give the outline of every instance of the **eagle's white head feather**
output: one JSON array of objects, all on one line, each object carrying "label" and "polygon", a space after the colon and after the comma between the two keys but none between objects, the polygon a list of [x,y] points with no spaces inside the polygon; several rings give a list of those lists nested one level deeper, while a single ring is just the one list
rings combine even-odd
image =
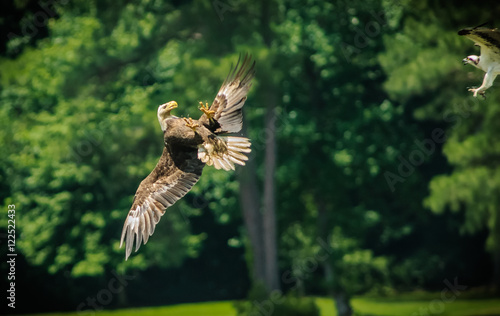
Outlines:
[{"label": "eagle's white head feather", "polygon": [[167,121],[168,119],[174,117],[170,114],[171,110],[172,110],[178,107],[178,105],[176,101],[171,101],[166,103],[159,106],[158,108],[157,115],[159,123],[163,132],[167,129]]}]

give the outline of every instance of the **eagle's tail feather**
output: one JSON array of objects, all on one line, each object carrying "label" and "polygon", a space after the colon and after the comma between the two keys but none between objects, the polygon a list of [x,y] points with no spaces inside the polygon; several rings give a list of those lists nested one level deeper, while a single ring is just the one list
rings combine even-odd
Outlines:
[{"label": "eagle's tail feather", "polygon": [[233,170],[235,169],[234,164],[244,165],[248,158],[244,153],[251,153],[251,144],[249,139],[244,137],[226,136],[218,136],[216,141],[212,144],[208,144],[206,143],[200,146],[198,153],[198,158],[203,162],[210,166],[214,166],[216,169]]}]

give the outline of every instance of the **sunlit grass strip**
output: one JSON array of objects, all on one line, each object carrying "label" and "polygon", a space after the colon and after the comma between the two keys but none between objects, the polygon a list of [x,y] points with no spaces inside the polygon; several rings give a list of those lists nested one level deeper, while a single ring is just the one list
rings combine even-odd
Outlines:
[{"label": "sunlit grass strip", "polygon": [[[438,303],[440,299],[432,300],[414,300],[408,299],[397,301],[393,298],[383,298],[379,299],[371,298],[354,298],[351,303],[355,311],[361,315],[399,316],[402,315],[420,315],[465,316],[488,315],[500,315],[500,299],[454,300],[456,301]],[[317,298],[316,303],[320,309],[322,316],[336,316],[337,314],[332,300],[328,298]]]},{"label": "sunlit grass strip", "polygon": [[[500,315],[500,299],[485,299],[457,300],[440,305],[432,304],[433,300],[412,300],[408,298],[398,301],[393,298],[353,298],[352,305],[355,311],[361,315],[399,316],[404,315],[424,315],[461,316]],[[213,316],[237,316],[232,301],[197,303],[183,304],[159,307],[148,307],[95,312],[99,316],[155,316],[159,315],[174,316],[190,316],[194,315]],[[328,298],[316,298],[316,303],[321,311],[321,316],[335,316],[337,315],[333,301]],[[83,316],[87,315],[91,316],[93,313],[86,313],[67,312],[63,313],[56,313],[34,314],[32,315],[41,316],[45,315],[56,316],[69,316],[76,315]],[[444,306],[444,310],[435,310],[439,306]]]},{"label": "sunlit grass strip", "polygon": [[[219,302],[214,302],[194,303],[173,305],[169,306],[136,308],[115,310],[101,311],[94,312],[96,316],[135,316],[139,315],[144,316],[156,316],[160,315],[171,316],[191,316],[195,315],[212,316],[236,316],[236,312],[233,306],[233,301],[221,301]],[[39,314],[32,314],[32,316],[41,316],[45,315],[49,316],[70,316],[74,315],[85,316],[92,316],[94,311],[90,311],[86,312],[81,312],[78,314],[75,312],[49,313]]]}]

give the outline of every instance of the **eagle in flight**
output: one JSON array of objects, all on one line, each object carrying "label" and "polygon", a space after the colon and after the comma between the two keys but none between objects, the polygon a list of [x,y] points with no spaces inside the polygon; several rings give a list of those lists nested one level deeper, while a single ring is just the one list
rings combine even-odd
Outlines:
[{"label": "eagle in flight", "polygon": [[463,59],[464,65],[470,64],[486,72],[482,85],[477,88],[470,88],[469,91],[473,92],[474,98],[478,94],[485,95],[485,91],[492,86],[496,76],[500,74],[500,30],[495,28],[495,29],[486,28],[481,26],[463,29],[458,32],[458,34],[466,37],[474,41],[475,45],[480,47],[481,51],[481,56],[471,55]]},{"label": "eagle in flight", "polygon": [[251,81],[255,74],[255,61],[251,63],[251,58],[247,54],[241,63],[241,55],[234,69],[231,70],[210,107],[200,101],[200,109],[203,113],[199,119],[181,118],[171,115],[171,111],[179,106],[174,100],[159,106],[157,113],[158,120],[164,136],[164,145],[163,152],[155,168],[140,184],[136,192],[132,206],[125,221],[121,236],[120,248],[125,241],[125,260],[130,256],[135,239],[135,252],[140,247],[141,241],[145,244],[153,233],[156,225],[167,208],[183,197],[199,179],[205,165],[213,166],[217,169],[234,170],[234,164],[244,165],[248,159],[245,154],[250,152],[250,139],[243,137],[223,136],[228,133],[238,133],[242,127],[242,108],[247,98],[247,94],[251,86]]}]

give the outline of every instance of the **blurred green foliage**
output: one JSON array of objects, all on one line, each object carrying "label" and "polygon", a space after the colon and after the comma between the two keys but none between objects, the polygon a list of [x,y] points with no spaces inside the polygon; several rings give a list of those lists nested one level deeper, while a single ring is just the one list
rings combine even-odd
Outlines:
[{"label": "blurred green foliage", "polygon": [[[455,61],[465,56],[479,53],[470,40],[456,35],[456,29],[450,28],[459,22],[474,26],[480,21],[486,21],[500,12],[499,4],[489,3],[484,6],[471,6],[468,11],[449,11],[432,1],[428,1],[428,11],[416,18],[407,19],[402,30],[397,37],[385,37],[386,46],[399,48],[380,55],[381,64],[387,72],[388,76],[385,86],[389,94],[402,101],[403,105],[414,109],[415,116],[420,119],[446,123],[443,127],[446,142],[443,147],[443,153],[453,170],[433,177],[429,184],[430,194],[424,201],[424,206],[439,215],[448,211],[462,214],[463,219],[460,225],[460,232],[471,234],[487,229],[489,233],[486,242],[486,249],[492,255],[495,274],[495,284],[500,286],[500,201],[497,196],[500,191],[499,156],[500,151],[498,118],[500,117],[499,96],[498,89],[491,88],[486,99],[464,98],[462,94],[456,93],[457,87],[478,86],[482,83],[483,73],[474,68],[464,67]],[[400,53],[403,49],[408,51],[402,60]],[[411,49],[416,41],[420,49]],[[441,18],[445,11],[448,16],[447,20]]]}]

